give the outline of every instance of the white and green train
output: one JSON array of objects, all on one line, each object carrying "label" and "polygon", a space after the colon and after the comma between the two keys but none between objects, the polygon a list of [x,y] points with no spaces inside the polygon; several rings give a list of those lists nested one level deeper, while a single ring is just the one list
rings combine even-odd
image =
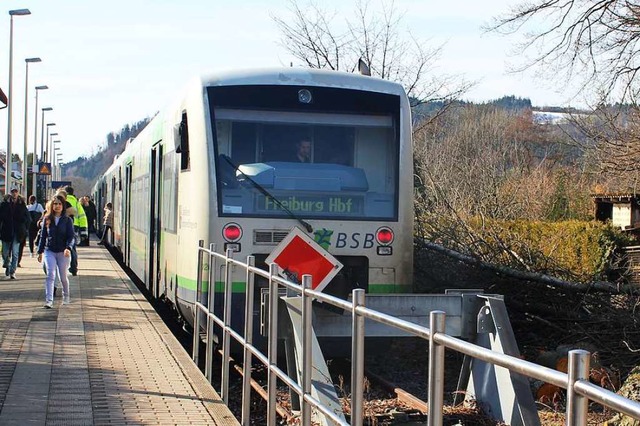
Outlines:
[{"label": "white and green train", "polygon": [[[122,255],[123,261],[148,289],[152,296],[168,298],[190,323],[196,288],[198,240],[214,243],[219,252],[231,247],[237,260],[254,254],[257,265],[266,268],[264,260],[295,225],[300,228],[345,265],[324,291],[345,297],[355,288],[364,288],[368,293],[389,294],[412,292],[413,252],[413,172],[410,107],[402,86],[377,78],[341,72],[291,68],[223,73],[206,76],[192,82],[174,104],[160,112],[115,160],[93,189],[100,210],[109,201],[114,207],[114,246]],[[245,272],[238,267],[233,278],[234,303],[244,304]],[[221,265],[214,271],[216,290],[220,291],[224,277]],[[296,152],[303,140],[310,156],[301,163]],[[256,282],[256,299],[265,283]]]}]

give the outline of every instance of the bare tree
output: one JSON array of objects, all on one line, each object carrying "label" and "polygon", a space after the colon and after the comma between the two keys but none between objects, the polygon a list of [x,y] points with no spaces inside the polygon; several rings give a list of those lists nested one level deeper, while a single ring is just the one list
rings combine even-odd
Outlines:
[{"label": "bare tree", "polygon": [[602,192],[625,191],[638,192],[640,181],[640,111],[636,105],[601,105],[595,109],[594,114],[577,114],[572,116],[571,124],[581,132],[577,135],[572,135],[572,143],[585,153],[585,162],[589,167],[589,171],[597,176],[597,182]]},{"label": "bare tree", "polygon": [[519,47],[519,53],[531,55],[521,65],[520,70],[538,65],[556,80],[559,71],[563,71],[568,82],[581,81],[580,88],[601,97],[614,94],[624,100],[634,100],[638,93],[638,73],[640,66],[638,43],[640,39],[640,5],[628,0],[601,0],[595,1],[573,0],[536,0],[529,2],[523,2],[508,13],[495,19],[488,29],[508,34],[522,33],[523,40]]},{"label": "bare tree", "polygon": [[442,47],[428,48],[426,43],[401,30],[402,16],[393,2],[383,3],[381,12],[372,11],[371,2],[365,0],[357,2],[355,12],[352,17],[339,18],[336,12],[329,12],[312,2],[304,3],[297,0],[290,0],[289,7],[291,15],[286,17],[272,16],[282,34],[281,45],[304,65],[313,68],[322,68],[352,72],[356,69],[359,60],[363,61],[374,76],[394,81],[404,85],[413,106],[432,100],[445,100],[457,98],[465,92],[472,85],[458,76],[437,76],[433,73],[435,64],[440,56]]},{"label": "bare tree", "polygon": [[588,196],[590,181],[560,150],[565,146],[558,141],[565,135],[549,131],[548,126],[533,123],[529,112],[517,114],[492,107],[467,105],[450,111],[427,128],[415,134],[416,176],[416,223],[418,236],[487,262],[511,266],[522,270],[553,271],[567,277],[571,274],[556,264],[552,256],[544,255],[508,227],[515,221],[542,221],[584,218],[590,215],[591,201]]},{"label": "bare tree", "polygon": [[[532,2],[523,2],[508,13],[494,20],[488,29],[508,34],[521,34],[524,40],[519,46],[519,53],[529,55],[518,70],[537,66],[552,81],[565,86],[574,84],[582,95],[590,96],[596,106],[591,114],[573,116],[572,123],[582,134],[573,135],[574,145],[583,150],[593,166],[596,173],[601,173],[601,184],[613,191],[635,189],[640,172],[640,113],[637,102],[640,89],[640,5],[633,1],[625,0],[600,0],[594,1],[562,0],[536,0]],[[610,185],[613,178],[618,183],[614,186]],[[565,78],[557,80],[563,72]]]}]

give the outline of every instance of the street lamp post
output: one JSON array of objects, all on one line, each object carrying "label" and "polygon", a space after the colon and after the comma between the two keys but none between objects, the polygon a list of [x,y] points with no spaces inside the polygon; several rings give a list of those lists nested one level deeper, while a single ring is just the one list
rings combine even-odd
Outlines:
[{"label": "street lamp post", "polygon": [[54,136],[58,136],[58,133],[50,133],[49,136],[46,155],[47,161],[50,165],[50,173],[49,178],[45,178],[45,182],[49,182],[46,185],[51,192],[51,196],[53,193],[51,183],[53,179],[54,165],[54,155],[53,144],[60,141],[53,142]]},{"label": "street lamp post", "polygon": [[[43,85],[35,87],[36,91],[35,101],[34,126],[34,140],[33,144],[32,167],[32,194],[37,196],[37,188],[36,184],[37,176],[37,167],[36,169],[37,161],[37,136],[38,122],[37,118],[38,104],[38,94],[40,90],[47,90],[49,86]],[[44,121],[44,108],[43,110],[43,123]],[[47,110],[51,110],[53,108],[47,108]]]},{"label": "street lamp post", "polygon": [[57,178],[58,180],[62,180],[62,155],[60,154],[57,158],[57,166],[58,164],[57,170],[57,174],[58,172]]},{"label": "street lamp post", "polygon": [[48,162],[51,155],[50,156],[49,146],[50,136],[55,135],[57,135],[57,133],[51,133],[50,135],[49,130],[50,126],[53,126],[57,123],[48,123],[46,124],[47,128],[47,132],[46,139],[43,143],[43,146],[41,147],[42,157],[42,161],[44,162]]},{"label": "street lamp post", "polygon": [[7,135],[7,146],[5,170],[5,194],[9,194],[11,185],[11,175],[12,167],[11,154],[12,132],[12,103],[13,97],[12,82],[13,73],[12,69],[13,61],[12,59],[13,55],[13,16],[20,16],[29,15],[31,12],[27,9],[9,10],[10,18],[10,35],[9,58],[9,79],[7,96],[8,100],[7,107],[8,112]]},{"label": "street lamp post", "polygon": [[61,153],[60,156],[58,158],[58,180],[62,180],[62,174],[63,158]]},{"label": "street lamp post", "polygon": [[[54,109],[51,107],[43,107],[42,110],[41,140],[40,149],[40,161],[44,161],[44,133],[45,135],[44,126],[45,126],[44,113],[47,111],[51,111]],[[45,195],[44,177],[38,177],[38,184],[37,184],[40,189],[37,193],[41,195],[39,197],[37,196],[38,200],[44,204],[46,193]],[[49,125],[56,123],[47,124],[47,141],[48,139]]]},{"label": "street lamp post", "polygon": [[25,104],[24,127],[24,140],[22,168],[22,177],[23,181],[22,188],[22,192],[26,201],[28,193],[27,186],[27,157],[28,135],[28,79],[29,63],[41,62],[41,58],[28,58],[24,60],[26,64],[25,77]]},{"label": "street lamp post", "polygon": [[[40,160],[44,162],[43,150],[44,152],[44,128],[45,124],[44,117],[44,113],[47,111],[51,111],[54,109],[51,107],[44,107],[46,108],[42,108],[42,121],[41,134],[40,155]],[[48,133],[48,127],[47,129],[47,135]]]},{"label": "street lamp post", "polygon": [[53,173],[53,169],[55,169],[54,163],[58,154],[57,152],[61,149],[56,145],[61,143],[61,141],[59,140],[52,141],[51,150],[52,157],[51,155],[52,167],[52,180],[54,179],[55,175],[55,173]]},{"label": "street lamp post", "polygon": [[[53,162],[55,163],[55,167],[51,167],[53,168],[52,180],[60,180],[58,176],[59,174],[59,169],[58,171],[59,166],[58,157],[60,154],[60,149],[59,147],[54,145],[53,150],[54,157],[53,158]],[[54,143],[59,142],[61,141],[54,141]]]},{"label": "street lamp post", "polygon": [[59,143],[60,141],[61,140],[54,141],[54,136],[58,136],[58,133],[51,133],[49,136],[49,141],[48,141],[46,157],[48,162],[52,162],[53,160],[54,154],[53,149],[54,143]]}]

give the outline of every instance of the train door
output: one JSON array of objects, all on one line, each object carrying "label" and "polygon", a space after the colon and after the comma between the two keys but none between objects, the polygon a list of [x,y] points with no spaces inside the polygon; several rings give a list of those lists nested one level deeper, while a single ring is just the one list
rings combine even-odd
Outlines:
[{"label": "train door", "polygon": [[113,226],[112,231],[110,237],[111,239],[110,244],[115,246],[116,242],[115,233],[118,228],[119,230],[119,224],[116,213],[120,211],[115,209],[122,208],[116,202],[116,192],[117,188],[116,183],[117,182],[115,176],[111,179],[111,190],[109,200],[112,204],[113,212]]},{"label": "train door", "polygon": [[161,234],[160,230],[161,220],[162,193],[161,189],[162,175],[162,147],[159,143],[152,148],[151,155],[151,167],[150,192],[151,198],[150,202],[149,251],[149,270],[148,280],[149,290],[154,297],[160,297],[160,287],[160,242]]},{"label": "train door", "polygon": [[131,222],[131,203],[132,181],[132,164],[128,163],[125,167],[125,174],[124,197],[123,204],[124,202],[125,225],[123,232],[124,239],[123,254],[125,265],[130,266],[130,258],[131,236],[130,230]]}]

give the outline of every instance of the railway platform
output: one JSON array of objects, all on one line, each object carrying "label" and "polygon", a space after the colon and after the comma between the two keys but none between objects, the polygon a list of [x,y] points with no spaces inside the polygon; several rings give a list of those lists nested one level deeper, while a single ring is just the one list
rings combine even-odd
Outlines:
[{"label": "railway platform", "polygon": [[237,421],[148,302],[106,250],[92,242],[90,247],[79,247],[79,274],[70,278],[71,303],[63,306],[61,295],[55,298],[53,309],[44,309],[44,274],[41,266],[26,250],[15,280],[0,276],[0,425],[103,425],[107,424],[164,425],[206,424],[211,425],[238,425]]}]

